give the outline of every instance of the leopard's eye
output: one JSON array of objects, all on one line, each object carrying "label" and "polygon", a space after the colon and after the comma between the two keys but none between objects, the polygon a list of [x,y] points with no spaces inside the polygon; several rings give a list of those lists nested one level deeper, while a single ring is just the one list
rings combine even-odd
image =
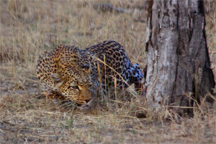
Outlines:
[{"label": "leopard's eye", "polygon": [[70,88],[75,89],[79,89],[78,86],[68,86],[68,90]]},{"label": "leopard's eye", "polygon": [[83,86],[87,83],[84,81],[78,81],[78,88],[79,86]]},{"label": "leopard's eye", "polygon": [[70,83],[70,86],[68,88],[78,89],[78,87],[77,83]]}]

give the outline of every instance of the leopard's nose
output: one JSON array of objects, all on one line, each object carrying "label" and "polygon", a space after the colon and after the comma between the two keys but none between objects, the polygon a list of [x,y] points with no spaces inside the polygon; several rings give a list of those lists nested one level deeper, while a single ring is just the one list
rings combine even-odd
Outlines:
[{"label": "leopard's nose", "polygon": [[91,99],[90,99],[84,101],[87,103],[91,101]]}]

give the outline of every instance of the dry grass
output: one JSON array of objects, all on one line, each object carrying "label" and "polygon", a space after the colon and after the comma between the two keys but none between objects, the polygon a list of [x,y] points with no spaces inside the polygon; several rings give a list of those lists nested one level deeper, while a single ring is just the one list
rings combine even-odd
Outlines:
[{"label": "dry grass", "polygon": [[[91,109],[86,111],[72,110],[71,111],[63,110],[51,100],[46,99],[40,88],[39,82],[36,77],[36,63],[38,56],[45,51],[49,51],[57,45],[61,43],[73,45],[83,48],[108,39],[112,39],[117,41],[123,45],[132,62],[138,62],[143,69],[145,62],[144,51],[146,35],[146,23],[139,22],[139,16],[142,16],[142,20],[146,20],[146,10],[136,10],[133,14],[103,12],[97,11],[92,8],[92,4],[103,1],[92,1],[88,2],[82,1],[30,1],[12,0],[8,1],[0,1],[0,71],[0,86],[1,90],[0,103],[0,143],[36,143],[40,142],[45,143],[175,143],[216,143],[216,125],[215,105],[212,109],[205,104],[201,105],[202,112],[194,107],[194,118],[179,117],[166,109],[162,112],[157,114],[149,113],[141,97],[131,98],[131,102],[106,100],[96,99],[95,106]],[[216,73],[216,10],[216,6],[214,1],[208,1],[206,7],[207,12],[206,19],[207,23],[206,30],[209,49],[212,65],[215,75]],[[141,1],[136,1],[112,0],[111,4],[125,8],[132,8],[140,6]],[[117,108],[115,104],[118,103]]]}]

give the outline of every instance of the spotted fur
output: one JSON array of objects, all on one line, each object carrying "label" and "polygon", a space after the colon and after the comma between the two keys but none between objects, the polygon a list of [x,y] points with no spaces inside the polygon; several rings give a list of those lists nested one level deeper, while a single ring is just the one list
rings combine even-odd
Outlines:
[{"label": "spotted fur", "polygon": [[143,75],[140,69],[138,64],[132,65],[125,51],[122,46],[118,43],[114,41],[104,41],[104,42],[94,45],[83,50],[77,48],[72,46],[61,45],[49,53],[45,53],[42,57],[39,57],[37,68],[37,75],[42,84],[42,87],[48,97],[60,99],[67,99],[72,101],[82,108],[89,107],[90,104],[100,84],[105,91],[110,87],[113,87],[114,79],[115,78],[117,82],[117,86],[121,89],[126,88],[130,85],[134,83],[137,90],[140,86]]}]

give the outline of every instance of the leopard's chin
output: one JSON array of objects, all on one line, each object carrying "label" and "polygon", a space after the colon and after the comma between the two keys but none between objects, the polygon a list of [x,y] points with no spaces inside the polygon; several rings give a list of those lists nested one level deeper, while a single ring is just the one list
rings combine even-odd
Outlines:
[{"label": "leopard's chin", "polygon": [[77,108],[82,109],[89,109],[91,107],[92,101],[95,99],[93,98],[94,99],[85,100],[85,104],[80,104],[76,103],[75,106],[76,104]]}]

